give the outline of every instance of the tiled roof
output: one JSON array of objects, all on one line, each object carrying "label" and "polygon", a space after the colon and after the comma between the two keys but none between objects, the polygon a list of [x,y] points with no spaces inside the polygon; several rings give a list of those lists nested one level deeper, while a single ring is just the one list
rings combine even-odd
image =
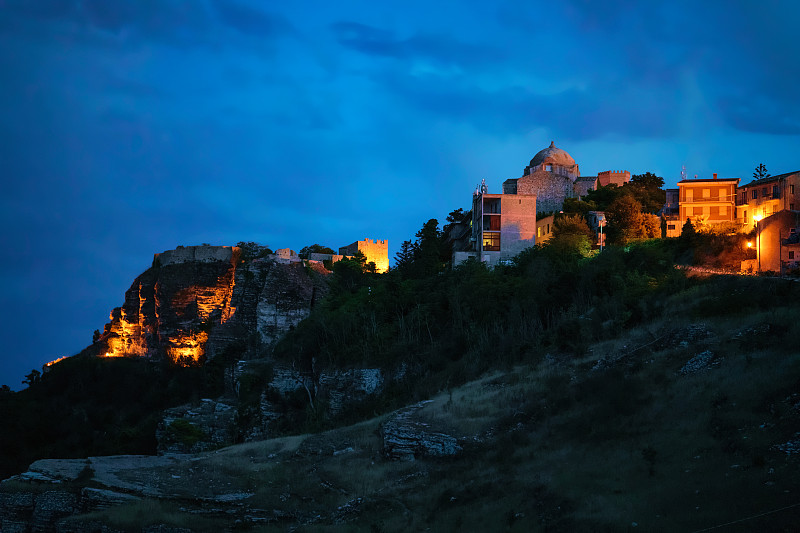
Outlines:
[{"label": "tiled roof", "polygon": [[782,174],[754,180],[749,183],[745,185],[740,186],[740,188],[743,188],[765,184],[780,180],[794,174],[800,173],[800,170],[795,171]]}]

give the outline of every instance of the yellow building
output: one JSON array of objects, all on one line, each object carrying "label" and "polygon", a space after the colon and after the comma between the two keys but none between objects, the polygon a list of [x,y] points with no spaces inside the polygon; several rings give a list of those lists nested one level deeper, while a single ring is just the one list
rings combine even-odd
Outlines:
[{"label": "yellow building", "polygon": [[754,216],[762,218],[768,217],[783,210],[800,210],[800,171],[792,172],[752,181],[738,189],[736,202],[737,206],[737,222],[747,225],[748,229],[754,224]]},{"label": "yellow building", "polygon": [[686,179],[678,182],[679,192],[679,222],[681,226],[688,218],[696,225],[711,225],[734,222],[736,218],[736,190],[739,180],[738,178],[718,178],[715,172],[712,179]]}]

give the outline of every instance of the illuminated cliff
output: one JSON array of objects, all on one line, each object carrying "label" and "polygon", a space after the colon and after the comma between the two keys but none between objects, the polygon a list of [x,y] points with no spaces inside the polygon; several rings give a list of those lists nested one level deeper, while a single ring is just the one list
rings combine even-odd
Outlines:
[{"label": "illuminated cliff", "polygon": [[138,277],[126,293],[124,305],[111,311],[110,320],[99,340],[84,351],[102,357],[128,357],[165,358],[184,366],[201,364],[237,342],[241,348],[243,340],[248,339],[248,345],[240,349],[266,351],[286,331],[308,315],[314,294],[322,295],[327,289],[323,274],[306,271],[302,264],[275,261],[269,257],[251,260],[243,257],[238,247],[198,246],[183,247],[156,255],[153,266]]}]

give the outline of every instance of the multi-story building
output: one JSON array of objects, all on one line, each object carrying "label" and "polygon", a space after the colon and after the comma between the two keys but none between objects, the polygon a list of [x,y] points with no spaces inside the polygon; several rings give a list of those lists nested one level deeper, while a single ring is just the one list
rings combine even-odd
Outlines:
[{"label": "multi-story building", "polygon": [[665,204],[660,213],[662,219],[663,237],[678,237],[681,233],[683,224],[680,219],[680,189],[665,189],[665,193],[666,199]]},{"label": "multi-story building", "polygon": [[525,249],[536,244],[537,223],[536,216],[537,196],[522,194],[490,194],[483,189],[473,196],[472,223],[473,256],[483,262],[493,266],[504,260],[510,259]]},{"label": "multi-story building", "polygon": [[749,229],[754,222],[754,218],[764,218],[772,215],[782,210],[800,210],[800,171],[792,172],[755,180],[739,188],[737,192],[736,203],[736,221],[746,225]]},{"label": "multi-story building", "polygon": [[715,172],[712,179],[685,179],[678,182],[679,192],[679,216],[678,223],[682,226],[688,218],[696,225],[712,225],[735,222],[736,216],[735,209],[736,188],[739,182],[738,178],[718,178]]}]

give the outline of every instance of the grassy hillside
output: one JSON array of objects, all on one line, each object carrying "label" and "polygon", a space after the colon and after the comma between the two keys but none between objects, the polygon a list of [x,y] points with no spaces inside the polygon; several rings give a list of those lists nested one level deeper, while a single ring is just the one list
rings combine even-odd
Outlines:
[{"label": "grassy hillside", "polygon": [[[616,338],[590,344],[581,356],[557,351],[542,352],[508,370],[495,370],[463,385],[443,390],[413,416],[428,427],[460,438],[464,451],[454,458],[391,462],[382,457],[380,429],[386,415],[316,435],[291,437],[231,447],[187,462],[184,471],[172,470],[168,474],[188,481],[173,490],[184,498],[232,493],[246,494],[238,512],[198,513],[181,498],[142,502],[75,519],[95,518],[124,528],[162,522],[210,531],[240,520],[239,528],[257,531],[281,531],[294,526],[300,531],[616,531],[699,531],[726,524],[720,531],[794,531],[800,511],[800,455],[791,451],[800,449],[800,351],[796,350],[798,304],[782,296],[795,290],[787,281],[713,278],[664,299],[668,314],[630,328]],[[753,312],[721,302],[763,291],[775,300],[772,307]]]}]

